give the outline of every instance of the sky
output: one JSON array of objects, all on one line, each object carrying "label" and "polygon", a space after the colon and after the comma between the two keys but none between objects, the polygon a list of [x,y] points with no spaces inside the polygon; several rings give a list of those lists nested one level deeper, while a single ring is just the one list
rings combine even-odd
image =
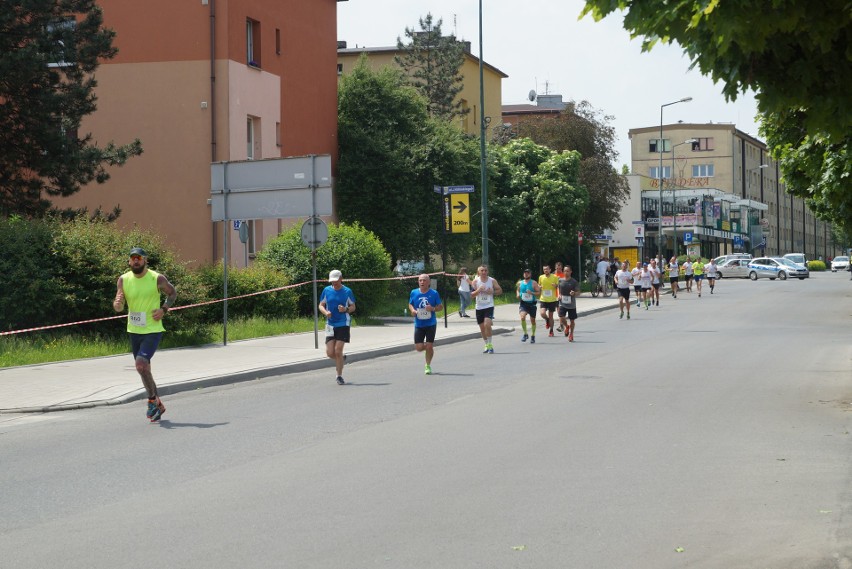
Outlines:
[{"label": "sky", "polygon": [[[502,83],[502,105],[529,103],[528,94],[532,89],[541,94],[561,94],[564,101],[588,101],[597,111],[613,117],[609,122],[617,131],[618,165],[630,163],[629,129],[660,125],[660,105],[691,96],[693,101],[669,106],[664,109],[664,123],[733,123],[740,130],[758,138],[754,93],[740,95],[734,103],[726,103],[719,84],[689,68],[690,62],[677,44],[656,46],[649,52],[641,53],[641,38],[631,40],[619,14],[612,15],[597,23],[589,16],[577,20],[585,4],[582,0],[483,0],[483,59],[509,76]],[[338,40],[346,41],[349,47],[375,47],[396,45],[397,37],[404,37],[405,27],[419,29],[418,19],[431,12],[435,21],[442,19],[442,31],[472,43],[472,54],[479,56],[479,0],[349,0],[338,3]]]}]

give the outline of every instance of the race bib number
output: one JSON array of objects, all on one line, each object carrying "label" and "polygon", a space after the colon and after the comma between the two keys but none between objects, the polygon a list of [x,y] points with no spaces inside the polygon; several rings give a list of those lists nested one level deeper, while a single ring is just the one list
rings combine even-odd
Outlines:
[{"label": "race bib number", "polygon": [[328,337],[333,337],[334,335],[334,327],[327,323],[325,329],[325,336]]},{"label": "race bib number", "polygon": [[147,324],[147,317],[146,312],[129,312],[129,321],[130,325],[138,327],[145,327]]},{"label": "race bib number", "polygon": [[552,299],[553,295],[553,291],[551,290],[544,290],[542,293],[543,298],[550,299]]},{"label": "race bib number", "polygon": [[528,292],[524,292],[521,296],[522,301],[527,302],[532,302],[534,298],[533,294]]},{"label": "race bib number", "polygon": [[431,313],[425,308],[422,307],[417,309],[417,313],[416,314],[418,319],[423,320],[427,320],[431,319]]},{"label": "race bib number", "polygon": [[564,295],[560,298],[560,304],[563,306],[568,307],[572,307],[574,303],[574,296]]}]

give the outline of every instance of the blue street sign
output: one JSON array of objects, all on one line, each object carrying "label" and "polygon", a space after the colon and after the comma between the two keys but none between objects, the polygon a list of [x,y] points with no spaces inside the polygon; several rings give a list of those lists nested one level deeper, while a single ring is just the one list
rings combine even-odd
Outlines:
[{"label": "blue street sign", "polygon": [[742,246],[743,244],[743,240],[742,236],[738,235],[735,235],[733,239],[734,245],[737,246]]},{"label": "blue street sign", "polygon": [[685,232],[684,235],[683,239],[685,244],[687,244],[692,243],[693,239],[693,233],[691,232]]}]

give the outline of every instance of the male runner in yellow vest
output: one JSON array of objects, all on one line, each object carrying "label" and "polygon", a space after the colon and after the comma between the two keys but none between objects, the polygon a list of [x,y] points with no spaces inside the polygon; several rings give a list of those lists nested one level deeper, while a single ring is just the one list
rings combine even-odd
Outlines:
[{"label": "male runner in yellow vest", "polygon": [[[157,393],[157,387],[152,375],[150,362],[158,346],[164,331],[162,320],[165,314],[174,303],[177,295],[175,287],[162,275],[147,267],[147,253],[141,248],[137,247],[130,250],[129,261],[130,271],[123,274],[117,281],[117,291],[113,306],[117,313],[124,310],[126,300],[128,308],[127,330],[130,336],[132,352],[135,359],[135,365],[148,395],[148,406],[146,415],[152,423],[158,421],[166,410]],[[161,293],[167,297],[160,305]]]}]

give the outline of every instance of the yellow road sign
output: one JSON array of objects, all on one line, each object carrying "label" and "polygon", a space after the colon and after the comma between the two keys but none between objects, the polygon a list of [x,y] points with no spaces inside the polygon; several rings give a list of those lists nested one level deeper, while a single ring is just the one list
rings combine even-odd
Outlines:
[{"label": "yellow road sign", "polygon": [[444,215],[445,231],[451,233],[470,233],[469,193],[453,193],[444,196]]}]

